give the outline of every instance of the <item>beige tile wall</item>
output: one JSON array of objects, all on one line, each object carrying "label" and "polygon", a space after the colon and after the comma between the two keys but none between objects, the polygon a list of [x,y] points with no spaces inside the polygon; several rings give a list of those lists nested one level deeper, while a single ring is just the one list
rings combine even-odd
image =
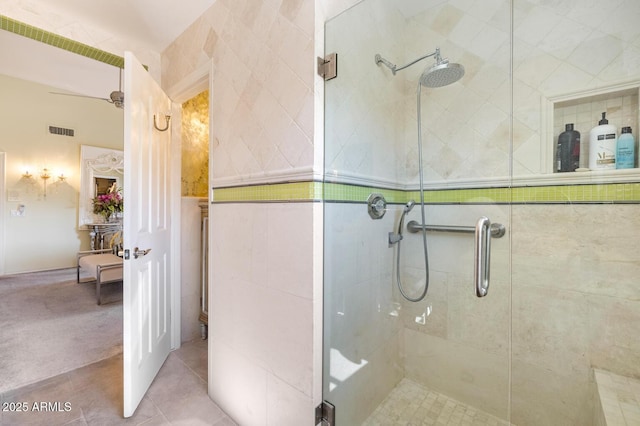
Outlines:
[{"label": "beige tile wall", "polygon": [[[321,370],[313,356],[321,349],[314,339],[314,328],[320,323],[315,314],[320,308],[314,300],[314,217],[319,213],[313,204],[240,204],[212,205],[211,220],[214,243],[211,258],[213,303],[210,320],[210,392],[215,401],[239,424],[301,425],[313,423],[315,402],[321,397],[319,387]],[[220,186],[311,178],[314,159],[314,2],[298,0],[270,1],[245,1],[219,0],[162,54],[162,86],[170,89],[202,66],[212,62],[214,67],[211,108],[213,117],[210,129],[214,141],[210,156],[214,187]]]},{"label": "beige tile wall", "polygon": [[282,176],[301,175],[310,179],[310,168],[313,164],[313,90],[315,70],[314,50],[314,10],[312,1],[289,0],[281,2],[250,1],[246,2],[218,1],[170,46],[162,53],[162,87],[172,87],[201,66],[213,61],[214,66],[212,111],[215,118],[210,130],[215,141],[212,151],[212,165],[214,184],[223,185],[281,180]]},{"label": "beige tile wall", "polygon": [[[214,401],[239,424],[312,424],[314,412],[313,397],[315,374],[313,359],[314,351],[322,350],[314,342],[314,303],[311,285],[313,244],[311,231],[315,205],[311,203],[283,204],[213,204],[210,209],[211,231],[213,237],[210,266],[213,273],[210,297],[209,334],[209,392]],[[279,407],[286,401],[290,402],[285,409]]]},{"label": "beige tile wall", "polygon": [[638,229],[640,208],[636,205],[575,205],[571,206],[513,206],[513,261],[513,421],[518,424],[532,424],[563,419],[570,424],[590,424],[588,407],[592,406],[590,391],[591,368],[600,368],[631,377],[640,377],[638,358],[640,350],[636,337],[640,318],[638,304],[640,293],[636,279],[640,262],[640,256],[634,248],[636,241],[629,229]]},{"label": "beige tile wall", "polygon": [[[543,112],[546,99],[581,91],[607,88],[623,82],[637,81],[640,70],[640,34],[634,24],[640,6],[634,3],[617,1],[605,10],[591,9],[574,2],[561,2],[553,6],[520,0],[514,1],[513,88],[510,78],[510,1],[492,1],[483,9],[466,2],[425,2],[423,8],[412,8],[413,2],[391,3],[372,0],[360,4],[327,25],[327,49],[340,53],[340,78],[327,85],[327,170],[328,174],[343,177],[353,174],[372,180],[391,180],[397,185],[416,184],[418,177],[416,138],[417,134],[415,98],[416,82],[422,70],[434,62],[430,58],[394,76],[385,68],[371,63],[375,52],[400,65],[440,47],[444,57],[464,65],[467,72],[460,82],[443,88],[422,90],[425,177],[430,186],[454,180],[473,180],[509,176],[511,92],[513,96],[513,174],[518,177],[549,173],[559,129],[553,117],[544,117]],[[614,103],[603,106],[619,127],[638,123],[638,109],[622,114]],[[585,134],[596,125],[602,111],[595,105],[589,115],[581,119],[580,130]],[[339,24],[350,16],[358,17],[347,24]],[[395,162],[396,171],[389,165]]]}]

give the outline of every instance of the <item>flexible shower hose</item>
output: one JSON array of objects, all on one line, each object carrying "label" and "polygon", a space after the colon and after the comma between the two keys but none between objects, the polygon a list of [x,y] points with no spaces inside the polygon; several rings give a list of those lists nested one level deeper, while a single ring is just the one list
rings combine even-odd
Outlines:
[{"label": "flexible shower hose", "polygon": [[[426,229],[423,226],[422,231],[423,248],[425,269],[425,283],[424,288],[420,296],[416,298],[412,298],[406,294],[403,288],[400,273],[400,267],[401,237],[398,242],[396,271],[398,288],[402,296],[407,300],[413,302],[418,302],[424,299],[427,293],[429,285],[429,268]],[[425,217],[424,192],[423,171],[422,151],[421,110],[421,103],[420,98],[421,88],[421,84],[418,82],[417,93],[417,111],[418,133],[419,167],[420,199],[421,213],[421,221],[422,225],[426,224]],[[399,225],[398,234],[402,236],[402,228],[404,224],[404,218],[408,212],[407,208],[403,213]]]}]

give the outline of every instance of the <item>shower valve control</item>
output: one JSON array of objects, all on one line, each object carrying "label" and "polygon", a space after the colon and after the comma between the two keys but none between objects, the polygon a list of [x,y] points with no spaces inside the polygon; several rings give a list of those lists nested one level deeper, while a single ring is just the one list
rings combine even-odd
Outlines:
[{"label": "shower valve control", "polygon": [[373,193],[369,195],[367,202],[368,206],[368,213],[372,219],[381,219],[385,215],[387,203],[383,195],[377,193]]}]

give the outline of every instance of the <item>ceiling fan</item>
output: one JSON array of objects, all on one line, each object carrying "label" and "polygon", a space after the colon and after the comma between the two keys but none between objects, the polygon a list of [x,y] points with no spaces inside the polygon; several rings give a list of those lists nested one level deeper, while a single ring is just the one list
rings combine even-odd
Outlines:
[{"label": "ceiling fan", "polygon": [[110,98],[104,98],[85,95],[75,94],[70,93],[50,92],[48,93],[59,95],[72,96],[89,98],[103,100],[113,104],[118,108],[123,109],[124,107],[124,94],[122,91],[122,69],[120,69],[119,80],[119,89],[110,93]]}]

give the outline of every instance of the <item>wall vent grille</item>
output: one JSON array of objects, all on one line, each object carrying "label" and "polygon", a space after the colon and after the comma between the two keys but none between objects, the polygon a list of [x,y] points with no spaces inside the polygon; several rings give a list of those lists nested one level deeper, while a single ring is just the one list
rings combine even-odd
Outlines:
[{"label": "wall vent grille", "polygon": [[54,126],[49,126],[48,129],[49,129],[49,133],[57,135],[67,136],[74,137],[74,133],[75,133],[74,129],[71,129]]}]

